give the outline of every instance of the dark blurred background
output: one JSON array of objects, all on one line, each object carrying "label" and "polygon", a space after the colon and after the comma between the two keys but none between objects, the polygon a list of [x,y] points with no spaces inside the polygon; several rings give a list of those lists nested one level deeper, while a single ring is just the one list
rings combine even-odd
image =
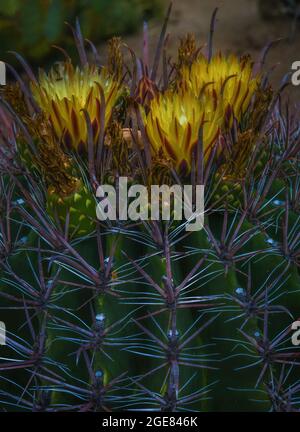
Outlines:
[{"label": "dark blurred background", "polygon": [[[105,57],[104,41],[114,35],[122,35],[127,43],[140,54],[142,47],[142,27],[145,20],[149,21],[150,55],[154,51],[166,8],[169,0],[0,0],[0,58],[13,62],[12,56],[7,54],[7,50],[18,51],[34,65],[47,66],[52,60],[61,58],[61,54],[51,47],[58,44],[72,53],[73,44],[70,29],[65,25],[65,21],[73,24],[78,16],[84,35],[99,47],[101,55]],[[171,54],[176,54],[178,38],[189,32],[195,32],[200,45],[207,41],[211,14],[214,8],[220,7],[215,36],[215,50],[232,51],[238,54],[250,53],[257,60],[263,47],[269,42],[281,38],[286,38],[272,49],[268,57],[267,68],[277,65],[272,75],[273,85],[278,85],[282,77],[291,70],[292,63],[300,58],[300,20],[296,18],[300,11],[300,0],[175,0],[169,27],[170,38],[169,47]],[[300,101],[300,88],[294,87],[289,90],[290,97],[295,101]]]}]

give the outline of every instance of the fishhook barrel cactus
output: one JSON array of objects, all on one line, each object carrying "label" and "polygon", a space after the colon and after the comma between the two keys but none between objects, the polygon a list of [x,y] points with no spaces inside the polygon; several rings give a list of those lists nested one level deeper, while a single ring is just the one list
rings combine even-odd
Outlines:
[{"label": "fishhook barrel cactus", "polygon": [[[300,152],[300,124],[297,110],[285,104],[282,94],[286,83],[278,90],[273,89],[262,68],[269,46],[256,64],[249,56],[224,55],[213,52],[214,12],[206,51],[199,49],[192,34],[180,41],[177,60],[168,59],[166,29],[171,10],[170,6],[159,40],[152,65],[148,56],[146,25],[143,60],[117,38],[110,40],[107,65],[101,66],[95,46],[85,43],[78,24],[73,31],[80,59],[78,66],[67,57],[50,71],[36,75],[22,57],[18,56],[26,72],[24,79],[11,68],[15,80],[1,89],[0,193],[0,318],[6,325],[6,345],[0,347],[0,391],[1,409],[11,411],[77,412],[152,411],[300,411],[300,350],[292,341],[292,324],[300,315]],[[115,221],[98,219],[96,215],[98,185],[118,186],[120,177],[126,177],[129,185],[191,185],[194,189],[203,184],[206,196],[203,230],[186,232],[186,222],[176,220],[172,211],[170,220],[126,220],[119,214]],[[123,50],[129,50],[132,63],[124,63]]]}]

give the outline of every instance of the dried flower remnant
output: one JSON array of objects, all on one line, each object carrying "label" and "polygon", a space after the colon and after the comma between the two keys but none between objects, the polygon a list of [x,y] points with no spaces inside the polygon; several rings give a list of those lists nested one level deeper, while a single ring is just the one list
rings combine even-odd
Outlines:
[{"label": "dried flower remnant", "polygon": [[186,36],[180,39],[180,44],[178,50],[178,59],[176,67],[177,67],[179,73],[180,75],[180,69],[184,66],[190,66],[195,60],[199,51],[196,44],[196,39],[194,34],[188,33]]},{"label": "dried flower remnant", "polygon": [[111,76],[114,76],[119,82],[122,78],[124,61],[121,49],[122,45],[122,39],[119,37],[114,37],[108,41],[108,72],[109,72]]}]

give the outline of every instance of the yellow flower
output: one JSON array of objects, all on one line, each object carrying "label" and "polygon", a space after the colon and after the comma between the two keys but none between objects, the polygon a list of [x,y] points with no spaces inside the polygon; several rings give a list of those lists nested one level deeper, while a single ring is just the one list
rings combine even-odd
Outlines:
[{"label": "yellow flower", "polygon": [[204,154],[207,155],[219,134],[222,117],[222,112],[219,105],[211,98],[202,97],[201,101],[188,92],[184,92],[181,94],[168,91],[164,94],[158,94],[150,103],[150,108],[148,113],[145,117],[145,126],[146,132],[154,153],[158,154],[163,152],[164,156],[171,160],[177,170],[188,172],[191,168],[193,152],[196,148],[198,140],[200,128],[203,128],[203,144]]},{"label": "yellow flower", "polygon": [[100,128],[101,94],[102,89],[105,101],[105,128],[111,117],[113,108],[120,94],[121,84],[112,78],[105,69],[100,70],[93,66],[88,65],[82,69],[76,68],[69,62],[61,63],[47,74],[43,71],[40,72],[39,77],[38,84],[32,83],[32,90],[34,98],[52,124],[57,139],[61,140],[64,145],[69,149],[77,150],[80,152],[87,150],[87,127],[85,117],[81,109],[86,109],[90,117],[93,129],[94,136],[94,140],[98,139]]},{"label": "yellow flower", "polygon": [[173,162],[177,170],[190,171],[194,150],[198,141],[198,135],[201,127],[203,131],[203,143],[204,153],[206,160],[221,131],[231,126],[234,117],[240,121],[248,107],[253,96],[258,89],[260,81],[259,77],[253,77],[253,65],[248,57],[240,59],[233,55],[226,57],[219,54],[209,62],[202,54],[190,65],[183,65],[179,72],[179,80],[178,85],[164,93],[157,94],[150,103],[149,111],[145,117],[145,128],[153,151],[157,154],[162,154]]},{"label": "yellow flower", "polygon": [[247,56],[240,59],[234,55],[226,57],[221,54],[214,56],[210,62],[201,54],[191,66],[184,66],[180,72],[181,77],[180,86],[184,92],[189,91],[197,97],[203,93],[211,97],[219,99],[219,103],[223,103],[224,121],[232,121],[232,114],[240,122],[242,114],[246,111],[255,92],[259,88],[260,77],[253,77],[253,64]]}]

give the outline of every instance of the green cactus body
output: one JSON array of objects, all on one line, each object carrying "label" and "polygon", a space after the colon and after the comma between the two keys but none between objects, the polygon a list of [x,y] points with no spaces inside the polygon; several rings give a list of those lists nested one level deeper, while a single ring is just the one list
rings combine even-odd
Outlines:
[{"label": "green cactus body", "polygon": [[[97,48],[83,39],[78,21],[73,31],[81,65],[76,67],[68,58],[37,78],[25,62],[26,75],[19,88],[11,86],[0,99],[12,107],[13,126],[0,135],[0,321],[5,321],[9,336],[0,358],[0,400],[5,409],[13,411],[79,412],[154,411],[162,412],[213,411],[299,411],[299,347],[292,336],[292,323],[300,317],[300,234],[299,230],[300,172],[299,146],[300,124],[296,113],[283,110],[281,102],[262,72],[257,72],[249,56],[214,54],[210,32],[207,54],[198,49],[195,38],[189,34],[181,40],[177,60],[168,62],[165,24],[159,41],[153,65],[149,62],[147,25],[144,29],[144,52],[141,61],[131,49],[132,63],[125,64],[120,38],[110,40],[108,65],[100,69]],[[141,186],[146,195],[152,185],[183,185],[196,192],[198,184],[204,184],[205,217],[203,230],[186,232],[188,220],[177,220],[175,208],[166,219],[161,208],[153,220],[126,220],[117,208],[113,220],[98,220],[96,188],[106,182],[111,191],[121,177],[127,177],[128,185]],[[131,193],[128,197],[129,208],[145,212],[152,205]],[[43,26],[41,22],[26,43],[39,39]],[[47,33],[54,42],[59,36],[48,22]],[[171,200],[156,198],[168,211],[175,198]],[[85,29],[93,12],[92,8],[83,14]],[[159,76],[159,58],[163,57],[163,76]],[[34,57],[45,51],[38,43]],[[40,11],[35,10],[30,18],[36,22]],[[50,19],[59,19],[53,8]],[[0,120],[6,118],[0,107]]]},{"label": "green cactus body", "polygon": [[69,217],[68,222],[69,232],[75,236],[81,237],[89,234],[95,230],[95,208],[96,204],[95,197],[89,192],[85,186],[82,186],[78,191],[69,196],[63,198],[54,193],[48,194],[47,199],[47,210],[52,220],[58,219],[60,223],[64,226],[68,217]]}]

